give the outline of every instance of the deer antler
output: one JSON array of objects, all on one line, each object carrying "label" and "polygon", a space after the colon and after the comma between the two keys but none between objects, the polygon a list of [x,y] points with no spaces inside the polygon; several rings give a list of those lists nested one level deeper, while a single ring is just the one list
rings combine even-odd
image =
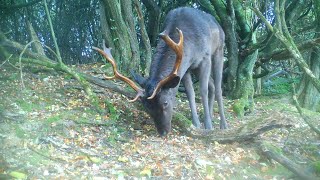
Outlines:
[{"label": "deer antler", "polygon": [[117,66],[113,57],[112,58],[111,49],[106,47],[104,41],[103,43],[103,49],[105,50],[102,50],[96,47],[92,47],[93,49],[97,51],[107,60],[112,64],[113,68],[114,76],[110,77],[104,75],[105,79],[111,80],[112,79],[118,79],[123,81],[130,85],[137,93],[136,97],[134,99],[130,100],[130,102],[134,102],[135,101],[141,96],[143,96],[144,92],[144,90],[139,87],[131,80],[118,72],[117,67]]},{"label": "deer antler", "polygon": [[173,49],[176,54],[176,61],[172,71],[169,75],[160,81],[157,85],[153,93],[148,99],[153,99],[157,93],[158,93],[162,86],[163,86],[168,82],[176,77],[182,61],[183,49],[183,42],[184,40],[182,31],[180,29],[176,28],[176,29],[179,33],[180,39],[178,44],[173,41],[165,32],[161,33],[160,36],[167,44],[167,45]]}]

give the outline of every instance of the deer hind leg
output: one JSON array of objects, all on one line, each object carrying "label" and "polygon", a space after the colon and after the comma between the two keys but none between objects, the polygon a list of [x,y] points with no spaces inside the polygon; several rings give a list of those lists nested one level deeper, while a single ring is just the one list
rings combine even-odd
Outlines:
[{"label": "deer hind leg", "polygon": [[189,101],[189,105],[191,109],[192,118],[192,122],[194,126],[200,128],[200,123],[197,112],[195,100],[195,94],[193,86],[192,78],[190,72],[187,72],[182,79],[182,82],[185,88],[188,100]]},{"label": "deer hind leg", "polygon": [[224,108],[222,94],[222,90],[221,85],[222,81],[223,65],[223,49],[221,48],[222,49],[218,49],[213,56],[213,64],[212,71],[214,82],[215,89],[215,93],[219,109],[220,121],[220,129],[226,129],[227,127],[227,123],[225,119]]},{"label": "deer hind leg", "polygon": [[[208,93],[209,107],[211,117],[215,116],[214,115],[213,113],[214,107],[215,96],[215,92],[214,81],[212,77],[210,77],[208,87],[208,91],[209,89]],[[214,122],[214,119],[213,120]]]},{"label": "deer hind leg", "polygon": [[206,129],[212,129],[212,120],[211,116],[212,110],[210,110],[209,105],[209,97],[208,99],[209,91],[209,81],[211,73],[211,58],[206,59],[205,57],[202,62],[199,69],[200,90],[200,93],[204,111],[204,125]]}]

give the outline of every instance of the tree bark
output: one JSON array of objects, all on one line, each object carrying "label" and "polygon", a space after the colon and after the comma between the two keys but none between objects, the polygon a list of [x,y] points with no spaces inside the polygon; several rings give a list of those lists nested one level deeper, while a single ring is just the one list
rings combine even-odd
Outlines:
[{"label": "tree bark", "polygon": [[[103,10],[100,11],[105,13],[100,15],[105,17],[100,18],[104,20],[102,26],[104,28],[109,28],[110,30],[104,29],[102,30],[107,32],[106,36],[107,35],[111,35],[111,37],[107,37],[106,40],[107,46],[113,48],[113,55],[117,63],[120,70],[123,70],[128,73],[130,69],[138,69],[139,67],[140,60],[138,49],[138,41],[134,38],[129,36],[136,36],[136,33],[132,34],[133,19],[132,18],[132,5],[130,0],[117,1],[111,0],[101,0]],[[130,7],[130,10],[126,9]]]},{"label": "tree bark", "polygon": [[233,109],[235,113],[238,117],[242,117],[244,116],[246,112],[252,112],[254,108],[254,98],[253,100],[254,92],[253,73],[253,69],[258,56],[258,50],[257,50],[250,55],[246,57],[240,65],[238,69],[237,79],[236,83],[236,87],[233,92],[233,99],[236,99],[234,105],[233,104]]}]

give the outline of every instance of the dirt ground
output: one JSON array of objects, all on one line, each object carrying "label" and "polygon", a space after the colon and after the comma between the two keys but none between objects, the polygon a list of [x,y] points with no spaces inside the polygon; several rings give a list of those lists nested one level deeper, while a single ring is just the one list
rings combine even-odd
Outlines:
[{"label": "dirt ground", "polygon": [[[7,66],[1,66],[0,72],[0,179],[149,179],[296,179],[295,175],[278,163],[264,157],[258,149],[256,142],[252,142],[225,144],[189,137],[173,123],[173,132],[166,138],[158,137],[152,122],[139,103],[129,103],[126,97],[108,90],[94,87],[101,101],[101,107],[108,109],[109,113],[102,115],[96,112],[85,97],[85,93],[80,89],[78,83],[71,78],[51,71],[37,72],[31,68],[25,67],[23,77],[24,89],[19,71]],[[256,105],[255,111],[242,118],[234,117],[231,106],[233,101],[225,99],[225,109],[230,128],[234,128],[263,115],[278,119],[280,114],[289,118],[296,123],[291,129],[275,129],[257,137],[273,144],[280,152],[311,173],[319,175],[320,170],[320,140],[301,119],[294,106],[290,105],[290,95],[258,97],[254,100]],[[185,94],[178,94],[176,111],[182,112],[185,116],[191,118]],[[312,112],[307,113],[319,127],[320,115]]]}]

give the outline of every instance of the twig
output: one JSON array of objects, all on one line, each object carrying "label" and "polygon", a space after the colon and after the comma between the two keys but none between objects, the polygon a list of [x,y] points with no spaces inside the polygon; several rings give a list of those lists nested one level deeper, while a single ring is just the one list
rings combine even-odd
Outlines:
[{"label": "twig", "polygon": [[1,65],[2,66],[8,61],[10,61],[8,60],[12,57],[12,53],[0,66],[1,69]]},{"label": "twig", "polygon": [[43,154],[37,151],[32,147],[29,145],[27,146],[28,148],[29,149],[37,154],[41,156],[49,159],[53,161],[62,162],[67,162],[67,161],[60,158],[54,158]]},{"label": "twig", "polygon": [[33,41],[29,42],[29,43],[25,45],[24,49],[22,51],[19,56],[19,66],[20,74],[22,89],[25,89],[25,86],[23,78],[22,65],[22,61],[21,63],[22,56],[28,47],[29,46],[34,42],[36,41]]},{"label": "twig", "polygon": [[300,115],[304,121],[313,131],[317,133],[318,136],[320,136],[320,130],[311,123],[313,122],[310,122],[310,118],[304,114],[300,105],[297,99],[297,96],[295,90],[294,84],[293,82],[292,86],[293,99],[295,106],[297,109]]},{"label": "twig", "polygon": [[[20,72],[20,76],[21,80],[22,88],[25,89],[25,86],[23,78],[22,65],[22,61],[21,63],[22,59],[21,61],[23,55],[27,49],[31,44],[36,42],[41,43],[40,41],[34,40],[32,41],[25,45],[25,46],[21,52],[19,56],[19,65],[20,69],[19,67]],[[47,48],[51,51],[53,52],[48,46],[44,46]],[[55,52],[54,54],[56,55]]]},{"label": "twig", "polygon": [[56,50],[58,61],[61,65],[62,64],[62,60],[59,48],[57,42],[55,34],[53,27],[53,26],[50,13],[48,8],[47,1],[45,0],[43,0],[46,13],[48,21],[50,28],[51,33],[53,40]]}]

